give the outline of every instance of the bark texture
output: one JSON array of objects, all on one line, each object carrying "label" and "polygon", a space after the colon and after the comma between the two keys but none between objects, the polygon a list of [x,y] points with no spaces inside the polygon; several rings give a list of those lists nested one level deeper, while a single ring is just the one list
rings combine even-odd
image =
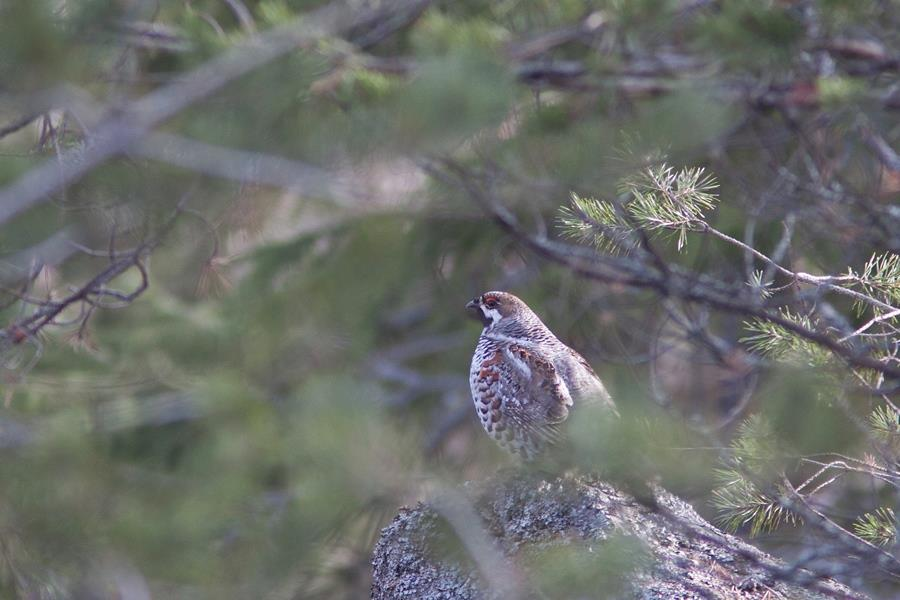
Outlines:
[{"label": "bark texture", "polygon": [[[371,597],[376,600],[400,599],[463,600],[530,597],[553,598],[575,597],[660,599],[687,598],[771,599],[776,598],[864,598],[846,587],[787,565],[731,535],[724,534],[700,517],[689,504],[662,490],[657,492],[658,509],[652,510],[607,483],[588,477],[566,477],[551,479],[499,476],[479,485],[468,484],[462,494],[435,494],[432,502],[403,509],[382,532],[373,555],[374,574]],[[585,570],[602,569],[614,561],[614,573],[606,573],[586,595],[583,589],[573,596],[569,585],[580,576],[567,575],[555,583],[550,572],[549,585],[566,587],[548,589],[545,568],[552,553],[563,551],[569,563],[583,554]],[[618,544],[610,554],[610,544]]]}]

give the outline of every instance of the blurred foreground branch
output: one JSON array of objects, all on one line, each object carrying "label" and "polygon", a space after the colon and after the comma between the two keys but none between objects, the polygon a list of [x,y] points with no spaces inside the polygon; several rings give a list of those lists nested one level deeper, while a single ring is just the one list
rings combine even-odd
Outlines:
[{"label": "blurred foreground branch", "polygon": [[208,97],[229,83],[297,49],[305,47],[320,39],[387,22],[391,24],[391,31],[418,15],[429,4],[429,0],[404,0],[380,3],[358,10],[348,10],[344,2],[334,2],[297,21],[273,29],[257,36],[198,67],[173,83],[158,88],[138,100],[118,108],[92,131],[86,148],[66,151],[58,157],[28,171],[17,180],[0,190],[0,225],[24,211],[50,199],[51,195],[76,181],[108,160],[135,145],[150,131],[187,108]]}]

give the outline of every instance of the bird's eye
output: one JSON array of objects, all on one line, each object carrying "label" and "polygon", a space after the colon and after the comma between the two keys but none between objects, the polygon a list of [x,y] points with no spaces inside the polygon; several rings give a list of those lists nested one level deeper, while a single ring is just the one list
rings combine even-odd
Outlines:
[{"label": "bird's eye", "polygon": [[485,303],[487,307],[492,309],[495,308],[498,304],[497,300],[493,299],[488,299]]}]

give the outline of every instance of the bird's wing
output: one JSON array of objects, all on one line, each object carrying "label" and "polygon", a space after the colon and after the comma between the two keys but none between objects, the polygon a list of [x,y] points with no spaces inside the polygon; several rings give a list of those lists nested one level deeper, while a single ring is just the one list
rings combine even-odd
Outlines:
[{"label": "bird's wing", "polygon": [[581,365],[593,379],[594,384],[587,389],[584,394],[584,398],[579,398],[579,401],[585,400],[589,402],[597,402],[608,408],[617,416],[619,415],[614,402],[611,396],[594,370],[585,358],[573,349],[566,347],[577,363]]},{"label": "bird's wing", "polygon": [[551,361],[541,354],[539,350],[511,342],[502,349],[508,366],[501,375],[501,385],[508,391],[504,395],[508,402],[519,405],[510,407],[504,412],[515,422],[519,429],[536,438],[534,441],[537,446],[546,441],[554,442],[558,435],[558,425],[566,419],[573,402],[566,384]]}]

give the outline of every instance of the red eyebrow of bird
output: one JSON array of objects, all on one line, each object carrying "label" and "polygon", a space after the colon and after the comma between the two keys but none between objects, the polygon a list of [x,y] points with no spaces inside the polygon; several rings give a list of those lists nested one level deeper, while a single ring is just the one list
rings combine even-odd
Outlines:
[{"label": "red eyebrow of bird", "polygon": [[482,301],[486,303],[492,301],[498,301],[498,300],[497,296],[493,295],[486,295]]}]

